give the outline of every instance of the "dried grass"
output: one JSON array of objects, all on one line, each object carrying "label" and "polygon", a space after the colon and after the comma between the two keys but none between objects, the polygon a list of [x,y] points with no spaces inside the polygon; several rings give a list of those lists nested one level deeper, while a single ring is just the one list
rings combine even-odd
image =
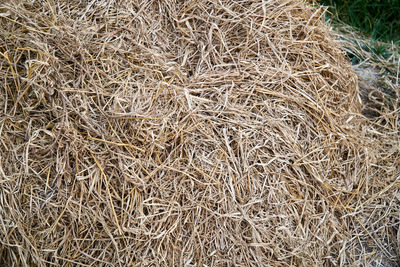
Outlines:
[{"label": "dried grass", "polygon": [[0,5],[0,263],[9,266],[53,265],[110,266],[323,266],[366,264],[383,252],[392,263],[398,259],[399,217],[399,128],[398,111],[387,124],[367,120],[362,114],[355,74],[329,30],[321,21],[324,10],[313,7],[302,1],[87,1],[10,1]]},{"label": "dried grass", "polygon": [[392,43],[385,53],[378,53],[373,46],[388,46],[384,43],[375,43],[347,25],[338,24],[334,26],[337,31],[337,37],[348,54],[352,56],[358,63],[353,66],[358,77],[360,94],[363,103],[362,108],[362,114],[369,118],[367,126],[368,135],[375,143],[374,150],[377,160],[370,166],[374,169],[372,173],[372,180],[374,184],[370,184],[367,193],[361,195],[357,209],[359,213],[353,220],[351,250],[350,258],[354,258],[353,265],[391,267],[399,266],[400,260],[400,189],[400,162],[399,157],[400,139],[399,126],[400,104],[400,47]]}]

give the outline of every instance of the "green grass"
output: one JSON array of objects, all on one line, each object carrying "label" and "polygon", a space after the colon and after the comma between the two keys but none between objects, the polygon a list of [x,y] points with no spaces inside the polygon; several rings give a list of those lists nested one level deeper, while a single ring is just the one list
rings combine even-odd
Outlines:
[{"label": "green grass", "polygon": [[369,35],[374,40],[388,42],[392,41],[396,43],[400,43],[400,0],[318,0],[321,4],[329,6],[332,13],[333,19],[337,19],[358,29],[363,33]]}]

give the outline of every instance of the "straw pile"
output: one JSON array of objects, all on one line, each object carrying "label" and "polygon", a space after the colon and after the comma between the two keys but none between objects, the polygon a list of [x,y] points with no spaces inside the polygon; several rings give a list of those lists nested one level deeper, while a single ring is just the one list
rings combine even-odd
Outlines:
[{"label": "straw pile", "polygon": [[299,0],[241,1],[82,1],[50,0],[46,1],[8,0],[0,6],[0,264],[11,266],[89,265],[100,266],[328,266],[371,262],[376,254],[385,254],[389,260],[396,260],[398,222],[399,186],[398,120],[387,123],[369,122],[361,115],[356,76],[328,29],[321,21],[324,11]]}]

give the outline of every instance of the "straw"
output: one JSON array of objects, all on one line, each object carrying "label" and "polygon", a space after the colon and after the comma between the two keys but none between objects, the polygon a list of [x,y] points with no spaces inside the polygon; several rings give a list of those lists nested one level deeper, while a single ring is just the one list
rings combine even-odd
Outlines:
[{"label": "straw", "polygon": [[0,263],[9,266],[288,266],[341,266],[374,261],[376,255],[385,254],[388,261],[397,262],[398,250],[399,165],[398,114],[393,114],[392,124],[380,125],[362,115],[356,75],[331,31],[322,21],[325,9],[311,6],[304,1],[54,1],[4,1],[0,7]]}]

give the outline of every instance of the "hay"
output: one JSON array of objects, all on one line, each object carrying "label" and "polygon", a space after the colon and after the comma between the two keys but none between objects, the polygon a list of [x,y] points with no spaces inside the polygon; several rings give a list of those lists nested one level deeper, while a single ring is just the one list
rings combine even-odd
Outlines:
[{"label": "hay", "polygon": [[399,229],[400,221],[400,192],[399,188],[400,182],[399,140],[400,90],[400,48],[394,44],[389,47],[386,55],[377,53],[373,47],[374,42],[348,26],[341,24],[337,24],[338,38],[348,54],[352,56],[354,61],[358,63],[353,66],[358,77],[360,94],[362,101],[362,114],[371,119],[366,128],[370,135],[375,141],[374,150],[377,160],[371,164],[372,169],[372,183],[364,194],[359,195],[361,205],[357,205],[358,215],[351,221],[354,226],[352,230],[353,238],[350,247],[352,247],[350,254],[356,264],[367,266],[399,266],[400,258],[400,233]]},{"label": "hay", "polygon": [[398,215],[399,164],[398,120],[386,126],[368,121],[361,115],[356,76],[328,29],[321,21],[324,10],[300,1],[71,1],[21,1],[0,3],[0,204],[0,264],[15,265],[187,266],[303,266],[344,265],[370,262],[374,254],[385,253],[390,260],[396,260],[396,253],[380,245],[386,242],[395,250],[399,221],[387,222]]}]

